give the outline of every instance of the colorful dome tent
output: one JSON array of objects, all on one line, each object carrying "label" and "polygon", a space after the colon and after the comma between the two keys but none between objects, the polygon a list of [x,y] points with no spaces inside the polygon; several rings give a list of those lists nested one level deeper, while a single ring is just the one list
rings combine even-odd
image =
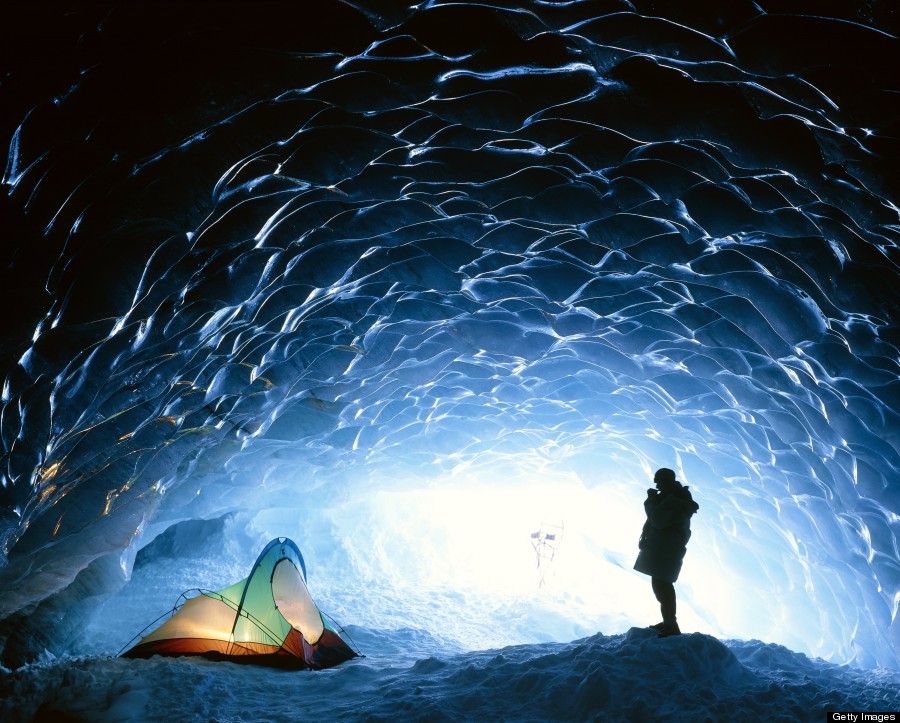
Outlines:
[{"label": "colorful dome tent", "polygon": [[357,655],[328,623],[315,605],[306,586],[306,570],[302,555],[294,542],[287,538],[277,538],[269,543],[260,554],[247,578],[217,592],[200,590],[198,596],[185,599],[170,618],[125,652],[121,657],[146,658],[155,655],[181,656],[196,655],[216,659],[302,669],[320,669],[334,666]]}]

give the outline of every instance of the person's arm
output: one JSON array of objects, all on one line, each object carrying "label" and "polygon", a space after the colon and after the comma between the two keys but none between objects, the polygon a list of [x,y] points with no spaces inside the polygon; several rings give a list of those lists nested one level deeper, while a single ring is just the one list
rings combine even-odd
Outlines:
[{"label": "person's arm", "polygon": [[683,500],[673,495],[666,495],[662,500],[658,502],[648,514],[652,525],[656,528],[660,529],[677,524],[683,524],[690,516],[694,511],[695,503]]}]

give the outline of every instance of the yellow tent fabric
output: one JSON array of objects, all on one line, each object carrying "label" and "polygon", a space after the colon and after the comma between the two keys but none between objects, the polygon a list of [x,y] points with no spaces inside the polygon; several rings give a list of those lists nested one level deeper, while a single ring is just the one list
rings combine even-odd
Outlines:
[{"label": "yellow tent fabric", "polygon": [[305,584],[306,570],[301,552],[289,538],[277,538],[268,544],[257,559],[248,577],[220,591],[201,591],[197,597],[187,599],[171,618],[144,637],[133,647],[124,653],[123,657],[142,658],[158,655],[196,655],[281,666],[316,669],[333,666],[357,655],[325,620],[312,599]]}]

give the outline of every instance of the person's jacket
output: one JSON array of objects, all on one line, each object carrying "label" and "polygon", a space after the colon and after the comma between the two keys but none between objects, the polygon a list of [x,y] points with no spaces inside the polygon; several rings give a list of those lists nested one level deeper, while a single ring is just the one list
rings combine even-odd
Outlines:
[{"label": "person's jacket", "polygon": [[640,552],[634,565],[634,569],[645,574],[670,582],[675,582],[680,572],[686,551],[686,545],[691,536],[690,525],[691,516],[699,510],[699,506],[693,501],[689,488],[677,482],[660,490],[650,489],[644,504],[647,519],[644,525],[639,543]]}]

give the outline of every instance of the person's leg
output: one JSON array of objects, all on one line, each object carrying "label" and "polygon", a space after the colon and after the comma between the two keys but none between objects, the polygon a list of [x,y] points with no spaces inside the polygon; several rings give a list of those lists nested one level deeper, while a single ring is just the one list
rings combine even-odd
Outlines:
[{"label": "person's leg", "polygon": [[678,631],[676,615],[676,596],[673,583],[669,582],[653,577],[651,580],[653,591],[660,605],[663,618],[663,626],[659,626],[659,629],[669,630],[673,632]]}]

